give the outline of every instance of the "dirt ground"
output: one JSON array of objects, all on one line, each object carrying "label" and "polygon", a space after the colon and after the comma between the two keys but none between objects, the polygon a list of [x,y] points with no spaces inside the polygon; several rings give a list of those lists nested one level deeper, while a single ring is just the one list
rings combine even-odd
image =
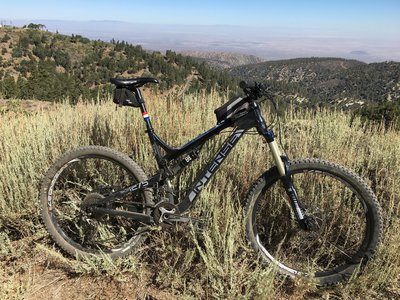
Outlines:
[{"label": "dirt ground", "polygon": [[[177,297],[156,287],[152,280],[152,274],[146,270],[136,272],[136,275],[128,272],[112,276],[108,274],[78,274],[66,261],[74,263],[73,258],[66,259],[63,255],[58,256],[45,252],[49,245],[44,246],[40,241],[25,238],[11,242],[8,253],[0,253],[0,284],[1,288],[0,299],[24,299],[28,300],[47,299],[55,300],[62,299],[136,299],[151,300],[160,299],[171,300]],[[53,253],[59,253],[57,249]]]}]

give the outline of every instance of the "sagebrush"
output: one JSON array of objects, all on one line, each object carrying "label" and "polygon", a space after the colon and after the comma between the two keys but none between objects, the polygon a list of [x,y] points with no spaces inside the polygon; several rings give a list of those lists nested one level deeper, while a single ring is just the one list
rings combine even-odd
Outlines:
[{"label": "sagebrush", "polygon": [[[362,275],[351,280],[347,285],[327,290],[318,290],[307,283],[287,281],[279,277],[274,269],[258,264],[244,237],[243,198],[251,183],[265,170],[271,166],[272,161],[265,146],[257,136],[248,135],[242,140],[214,179],[202,194],[194,212],[210,217],[206,228],[201,234],[192,228],[183,228],[177,232],[160,231],[127,261],[91,260],[76,260],[61,253],[48,237],[41,224],[38,209],[38,192],[41,179],[48,167],[65,151],[83,145],[101,145],[111,147],[130,155],[151,175],[156,167],[140,113],[137,109],[120,108],[116,110],[110,99],[103,99],[101,103],[79,103],[75,106],[57,105],[45,111],[25,112],[20,110],[10,111],[0,116],[0,246],[1,266],[0,281],[3,287],[0,292],[0,298],[34,298],[46,288],[38,289],[32,273],[39,265],[50,271],[61,270],[69,276],[97,282],[109,278],[114,282],[136,282],[125,288],[134,290],[130,297],[144,299],[150,287],[164,292],[153,297],[189,299],[193,298],[264,299],[313,297],[318,298],[392,298],[400,296],[400,253],[396,250],[400,240],[400,203],[399,195],[400,133],[379,124],[373,125],[363,124],[359,118],[345,112],[330,110],[302,110],[290,109],[282,115],[280,135],[283,146],[290,158],[317,157],[334,161],[354,170],[367,180],[375,192],[384,212],[384,239],[378,253]],[[179,146],[215,124],[214,109],[225,102],[226,98],[214,93],[208,94],[190,94],[178,100],[171,97],[149,98],[148,107],[156,132],[172,145]],[[183,188],[191,183],[194,173],[216,150],[226,136],[222,133],[216,140],[208,142],[204,154],[194,165],[194,172],[185,172],[174,183]]]}]

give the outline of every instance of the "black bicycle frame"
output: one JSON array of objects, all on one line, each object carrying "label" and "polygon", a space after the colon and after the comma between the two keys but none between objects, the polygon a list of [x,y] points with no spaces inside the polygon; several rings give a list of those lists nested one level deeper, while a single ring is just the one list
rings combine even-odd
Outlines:
[{"label": "black bicycle frame", "polygon": [[[178,205],[178,209],[181,214],[192,206],[203,187],[207,184],[231,151],[243,135],[252,125],[254,118],[249,116],[237,124],[238,125],[231,134],[225,141],[215,156],[199,174],[197,178],[192,185],[187,194]],[[169,148],[165,156],[161,156],[158,148],[161,143],[165,143],[151,131],[152,129],[150,120],[145,120],[148,125],[148,131],[155,155],[160,155],[158,161],[159,165],[163,165],[165,160],[167,163],[200,146],[229,126],[236,125],[229,120],[221,123],[202,134],[186,144],[178,148]],[[153,176],[148,180],[133,185],[116,192],[111,195],[104,198],[102,202],[106,203],[122,196],[128,193],[138,191],[152,187],[168,178],[166,165],[164,165],[162,171]],[[188,161],[189,155],[183,159]]]},{"label": "black bicycle frame", "polygon": [[[199,178],[192,187],[193,191],[184,199],[188,199],[187,203],[192,203],[195,197],[193,193],[197,194],[208,181],[215,172],[237,142],[244,133],[245,129],[236,129],[232,134],[225,142],[215,157],[213,161],[210,162],[198,178]],[[221,123],[202,134],[186,144],[179,148],[170,148],[174,151],[169,152],[164,156],[160,155],[158,161],[161,166],[164,161],[168,162],[200,146],[229,126]],[[148,180],[133,185],[116,192],[109,196],[102,199],[102,202],[106,203],[111,200],[121,197],[128,193],[138,191],[155,185],[166,179],[168,171],[165,170],[166,166],[163,167],[162,171],[153,176]],[[160,138],[153,133],[150,133],[151,138],[154,142],[153,146],[153,150],[156,156],[160,154],[158,147],[159,142],[165,143]],[[185,204],[184,208],[184,210],[189,207]],[[207,176],[208,180],[204,180],[205,176]]]},{"label": "black bicycle frame", "polygon": [[242,128],[236,128],[228,139],[224,143],[220,149],[217,153],[212,161],[210,161],[203,171],[199,174],[197,178],[182,201],[179,202],[178,207],[178,212],[183,212],[189,209],[195,201],[198,196],[205,185],[207,184],[234,147],[238,142],[243,135],[246,129]]},{"label": "black bicycle frame", "polygon": [[[139,101],[141,111],[145,121],[148,135],[152,146],[153,152],[157,161],[160,171],[148,180],[130,186],[116,192],[102,199],[102,203],[111,202],[119,198],[128,193],[134,192],[153,187],[159,184],[165,184],[172,177],[176,174],[168,168],[168,163],[201,146],[207,141],[228,127],[234,127],[232,134],[227,138],[215,156],[199,174],[183,199],[178,202],[177,206],[179,214],[187,211],[195,202],[201,191],[210,180],[246,131],[252,128],[256,127],[258,131],[266,140],[270,144],[274,144],[274,134],[267,126],[256,103],[251,101],[249,110],[239,115],[233,119],[228,119],[222,122],[178,148],[173,148],[168,145],[159,137],[155,134],[141,94],[138,87],[135,91],[136,96]],[[295,212],[299,220],[303,220],[302,210],[297,198],[289,173],[285,174],[285,170],[282,157],[281,167],[281,171],[282,181],[288,191],[288,195],[294,206]],[[151,223],[152,217],[148,215],[140,213],[125,211],[118,211],[99,207],[94,210],[101,214],[119,215],[138,220],[144,223]],[[183,159],[188,163],[192,160],[190,154]],[[161,156],[160,147],[164,150],[166,154]],[[281,159],[273,157],[278,161]]]}]

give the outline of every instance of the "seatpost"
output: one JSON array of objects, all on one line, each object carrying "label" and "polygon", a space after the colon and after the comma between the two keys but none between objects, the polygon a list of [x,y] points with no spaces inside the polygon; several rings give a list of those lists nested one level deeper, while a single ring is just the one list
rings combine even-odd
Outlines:
[{"label": "seatpost", "polygon": [[151,145],[159,167],[164,167],[164,164],[158,145],[154,136],[154,129],[153,129],[149,114],[148,113],[145,104],[144,99],[139,88],[135,88],[134,93],[135,91],[135,96],[136,96],[139,103],[139,105],[144,121],[145,121],[147,130],[146,131],[149,137]]}]

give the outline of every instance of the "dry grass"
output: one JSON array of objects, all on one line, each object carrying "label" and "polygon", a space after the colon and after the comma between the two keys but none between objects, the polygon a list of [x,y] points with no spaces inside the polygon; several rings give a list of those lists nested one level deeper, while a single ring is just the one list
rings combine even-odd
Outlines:
[{"label": "dry grass", "polygon": [[[291,158],[318,157],[338,162],[360,173],[372,186],[384,210],[384,238],[378,254],[361,277],[352,279],[349,284],[330,289],[318,290],[306,283],[282,280],[273,269],[262,267],[256,262],[244,238],[244,216],[241,200],[252,182],[271,165],[271,159],[259,136],[245,136],[201,196],[194,213],[206,212],[210,216],[208,225],[202,234],[186,228],[179,228],[177,232],[159,232],[136,254],[124,260],[112,262],[105,258],[101,260],[75,260],[63,254],[50,240],[39,220],[38,189],[41,178],[49,166],[62,152],[79,146],[92,144],[108,146],[129,154],[150,174],[155,171],[155,165],[145,133],[143,121],[137,109],[117,109],[108,101],[104,104],[79,104],[75,107],[63,105],[51,110],[23,113],[18,109],[10,113],[0,114],[0,225],[0,299],[74,298],[83,299],[111,298],[128,299],[211,299],[216,298],[239,299],[314,298],[339,299],[393,298],[400,297],[400,253],[397,248],[400,243],[400,202],[399,196],[400,134],[394,130],[362,125],[360,120],[342,112],[323,111],[315,112],[289,110],[282,119],[283,143]],[[188,95],[180,101],[171,98],[149,99],[148,107],[156,132],[174,146],[180,145],[216,123],[213,110],[226,100],[216,95]],[[226,135],[222,134],[215,140],[206,144],[203,157],[193,165],[195,171],[211,156]],[[193,172],[185,172],[179,183],[184,188],[193,177]]]}]

